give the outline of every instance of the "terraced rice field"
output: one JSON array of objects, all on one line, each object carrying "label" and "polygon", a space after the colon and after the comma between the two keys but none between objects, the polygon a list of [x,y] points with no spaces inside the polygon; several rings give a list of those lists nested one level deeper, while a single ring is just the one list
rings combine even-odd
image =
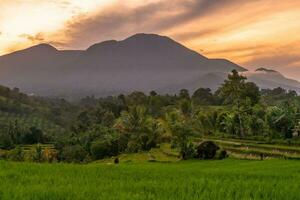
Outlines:
[{"label": "terraced rice field", "polygon": [[221,148],[226,150],[232,158],[233,157],[237,158],[254,159],[261,159],[261,155],[265,159],[279,158],[282,159],[300,159],[300,146],[275,145],[269,144],[263,142],[246,140],[226,139],[208,139],[213,141],[218,144]]}]

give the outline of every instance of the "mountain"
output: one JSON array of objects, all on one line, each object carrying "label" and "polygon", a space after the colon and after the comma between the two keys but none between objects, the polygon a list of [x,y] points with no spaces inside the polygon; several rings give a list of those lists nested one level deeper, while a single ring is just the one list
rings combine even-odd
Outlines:
[{"label": "mountain", "polygon": [[[74,97],[80,97],[93,94],[97,96],[112,95],[122,93],[127,93],[136,90],[147,92],[154,90],[161,93],[174,93],[183,88],[194,90],[200,87],[208,87],[215,89],[222,83],[228,72],[235,69],[246,74],[246,69],[230,61],[223,59],[210,59],[186,47],[167,37],[153,34],[137,34],[121,41],[110,40],[95,44],[83,51],[61,51],[47,44],[42,44],[6,55],[0,57],[0,83],[12,87],[17,87],[26,92],[47,96]],[[261,81],[257,75],[257,82]],[[289,84],[298,85],[295,83],[289,82]],[[261,83],[267,85],[267,83],[263,82]]]},{"label": "mountain", "polygon": [[248,80],[254,82],[262,88],[266,89],[267,88],[274,88],[279,87],[284,88],[288,90],[294,90],[299,93],[300,93],[300,82],[297,81],[292,79],[287,78],[277,71],[269,69],[263,68],[259,68],[252,72],[248,71],[242,73],[247,76]]}]

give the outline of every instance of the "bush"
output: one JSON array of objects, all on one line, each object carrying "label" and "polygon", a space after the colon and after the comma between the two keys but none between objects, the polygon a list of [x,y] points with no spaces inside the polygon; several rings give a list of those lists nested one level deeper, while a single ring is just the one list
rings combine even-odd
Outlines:
[{"label": "bush", "polygon": [[67,146],[62,149],[61,156],[61,160],[63,160],[69,162],[83,162],[85,159],[87,155],[87,153],[82,146],[78,145],[74,145],[72,146]]},{"label": "bush", "polygon": [[196,154],[196,158],[203,159],[213,159],[215,156],[218,149],[220,149],[214,142],[210,141],[205,141],[198,145],[198,147],[196,149],[197,153]]},{"label": "bush", "polygon": [[14,148],[14,144],[12,139],[10,135],[6,134],[0,134],[0,149],[2,149],[9,150]]},{"label": "bush", "polygon": [[8,156],[9,152],[8,150],[0,150],[0,160],[3,159],[5,160],[8,159],[8,158],[9,154]]},{"label": "bush", "polygon": [[127,145],[127,152],[133,153],[137,153],[141,148],[141,145],[138,143],[134,141],[129,141]]},{"label": "bush", "polygon": [[111,155],[111,146],[109,142],[107,141],[97,141],[91,145],[91,153],[94,159],[103,159],[103,158]]},{"label": "bush", "polygon": [[19,147],[17,147],[14,149],[10,151],[9,150],[8,157],[9,159],[13,161],[24,161],[24,154],[22,148],[18,146]]},{"label": "bush", "polygon": [[41,130],[34,127],[32,127],[27,131],[25,132],[23,136],[22,141],[25,144],[38,144],[36,143],[42,142],[43,138],[43,132]]},{"label": "bush", "polygon": [[185,150],[181,152],[182,157],[181,159],[185,160],[194,158],[195,156],[195,149],[193,143],[192,144],[191,142],[187,144],[186,149],[183,149]]},{"label": "bush", "polygon": [[43,152],[43,160],[50,163],[58,161],[57,160],[57,154],[56,150],[52,149],[45,149]]}]

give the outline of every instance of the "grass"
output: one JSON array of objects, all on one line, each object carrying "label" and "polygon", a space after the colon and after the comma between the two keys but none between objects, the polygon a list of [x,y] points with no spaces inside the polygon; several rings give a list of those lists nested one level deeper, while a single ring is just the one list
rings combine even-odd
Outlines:
[{"label": "grass", "polygon": [[132,200],[137,199],[170,199],[174,200],[179,199],[218,199],[222,200],[231,199],[299,199],[300,193],[300,162],[292,160],[280,160],[256,161],[228,159],[221,161],[193,161],[169,163],[124,163],[117,165],[101,164],[97,163],[85,165],[65,164],[38,164],[28,163],[0,162],[0,200],[6,200],[23,199],[21,200],[52,199],[128,199]]}]

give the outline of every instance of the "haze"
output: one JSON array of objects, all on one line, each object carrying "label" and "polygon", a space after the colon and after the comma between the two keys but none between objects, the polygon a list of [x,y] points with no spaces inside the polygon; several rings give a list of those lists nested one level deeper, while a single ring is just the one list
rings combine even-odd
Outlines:
[{"label": "haze", "polygon": [[261,67],[273,68],[292,78],[300,79],[300,32],[300,1],[290,0],[281,1],[277,0],[222,0],[146,0],[142,1],[134,0],[53,0],[0,0],[0,51],[1,55],[25,48],[40,43],[49,43],[60,49],[84,49],[97,42],[109,39],[123,39],[130,35],[140,32],[155,33],[171,37],[202,54],[211,58],[216,57],[221,57],[229,59],[249,69]]}]

